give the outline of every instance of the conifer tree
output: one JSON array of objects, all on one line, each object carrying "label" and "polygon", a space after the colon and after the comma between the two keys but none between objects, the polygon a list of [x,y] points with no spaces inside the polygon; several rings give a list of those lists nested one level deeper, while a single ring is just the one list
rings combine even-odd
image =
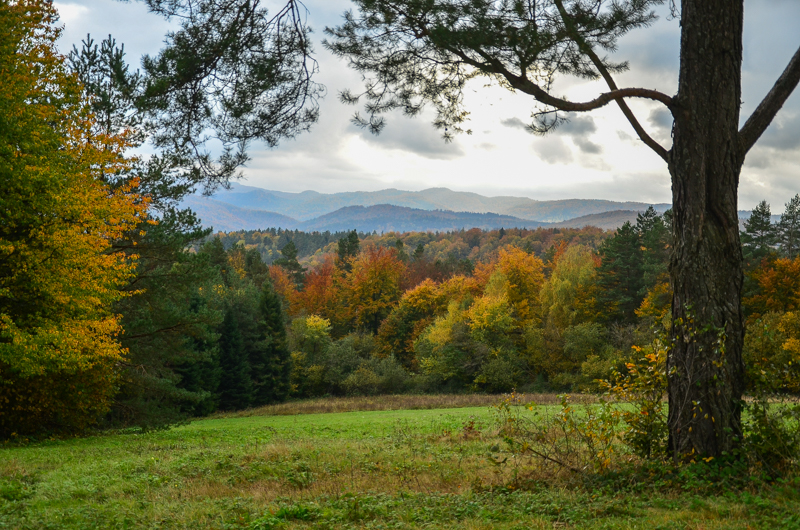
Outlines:
[{"label": "conifer tree", "polygon": [[251,356],[252,375],[254,382],[254,405],[261,405],[285,400],[289,392],[289,351],[287,345],[286,324],[281,302],[271,283],[267,281],[262,286],[259,303],[259,315],[262,320],[262,324],[264,336],[263,347],[260,351],[258,356]]},{"label": "conifer tree", "polygon": [[301,288],[304,282],[306,269],[301,265],[297,259],[298,252],[294,242],[290,240],[281,250],[282,257],[274,261],[273,264],[282,268],[288,273],[298,288]]},{"label": "conifer tree", "polygon": [[614,236],[606,240],[600,248],[600,257],[601,261],[598,271],[598,303],[605,318],[611,321],[630,323],[635,321],[635,311],[642,301],[643,279],[643,260],[639,233],[630,222],[626,222],[617,231]]},{"label": "conifer tree", "polygon": [[749,219],[744,222],[745,229],[741,236],[744,257],[749,269],[756,265],[764,258],[774,252],[774,247],[777,242],[777,236],[775,227],[771,221],[771,216],[770,205],[763,199],[752,211]]},{"label": "conifer tree", "polygon": [[224,318],[219,329],[219,345],[220,381],[218,389],[219,399],[219,406],[221,410],[237,410],[246,408],[251,405],[253,394],[253,387],[251,379],[251,371],[238,322],[232,309],[228,308],[225,312]]},{"label": "conifer tree", "polygon": [[640,298],[644,298],[649,290],[653,288],[660,280],[666,279],[668,272],[670,231],[663,217],[658,214],[651,205],[644,213],[638,214],[635,229],[638,234],[642,251],[642,285],[638,294]]},{"label": "conifer tree", "polygon": [[777,227],[778,239],[781,249],[782,254],[790,259],[796,257],[800,248],[800,194],[796,194],[786,205],[786,208],[780,219]]},{"label": "conifer tree", "polygon": [[357,231],[353,230],[338,241],[337,256],[341,267],[348,272],[352,269],[351,260],[355,258],[359,253],[360,243]]}]

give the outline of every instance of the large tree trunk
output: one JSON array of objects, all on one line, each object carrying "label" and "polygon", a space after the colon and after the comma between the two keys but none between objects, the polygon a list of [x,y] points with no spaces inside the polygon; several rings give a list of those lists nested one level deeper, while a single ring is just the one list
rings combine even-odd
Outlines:
[{"label": "large tree trunk", "polygon": [[737,213],[737,189],[744,153],[738,138],[742,52],[743,0],[683,0],[681,19],[682,28],[679,89],[674,110],[674,138],[669,167],[672,178],[675,242],[670,272],[674,290],[672,348],[668,361],[669,418],[670,449],[675,460],[720,456],[736,447],[741,439],[741,399],[744,388],[744,370],[741,353],[744,333],[740,299],[743,277]]}]

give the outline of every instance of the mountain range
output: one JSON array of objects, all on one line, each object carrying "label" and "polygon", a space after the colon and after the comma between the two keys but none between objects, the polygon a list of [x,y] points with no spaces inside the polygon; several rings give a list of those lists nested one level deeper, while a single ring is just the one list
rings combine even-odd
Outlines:
[{"label": "mountain range", "polygon": [[[372,192],[345,192],[328,194],[311,191],[296,193],[275,191],[233,183],[230,190],[219,190],[214,196],[213,200],[247,209],[268,211],[290,216],[300,221],[307,221],[348,206],[373,206],[386,204],[424,210],[444,210],[457,212],[490,213],[512,216],[533,221],[558,222],[586,215],[619,210],[644,211],[650,204],[639,202],[619,202],[604,200],[571,199],[547,201],[539,201],[524,197],[503,196],[489,197],[474,193],[453,191],[446,188],[432,188],[416,192],[391,189]],[[654,204],[657,211],[662,212],[669,208],[669,203]]]},{"label": "mountain range", "polygon": [[[540,201],[527,198],[506,196],[488,197],[474,193],[453,191],[445,188],[433,188],[416,192],[388,189],[375,192],[348,192],[327,194],[311,191],[292,193],[269,190],[233,183],[230,190],[221,190],[211,198],[193,195],[184,198],[183,205],[197,212],[204,225],[222,231],[276,227],[290,229],[326,231],[357,230],[365,232],[445,231],[476,227],[482,229],[517,228],[597,226],[604,229],[615,229],[627,221],[635,221],[637,213],[649,207],[647,203],[576,199]],[[669,204],[654,204],[657,211],[664,212]]]}]

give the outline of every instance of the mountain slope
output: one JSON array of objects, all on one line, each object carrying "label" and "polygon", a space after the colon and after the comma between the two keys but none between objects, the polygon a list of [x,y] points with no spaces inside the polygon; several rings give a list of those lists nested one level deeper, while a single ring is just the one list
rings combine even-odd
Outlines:
[{"label": "mountain slope", "polygon": [[552,224],[551,227],[577,228],[582,228],[586,226],[594,226],[606,230],[615,230],[620,227],[626,222],[630,222],[631,224],[635,224],[639,212],[631,210],[616,210],[613,211],[587,215]]},{"label": "mountain slope", "polygon": [[212,227],[216,230],[222,231],[251,230],[273,227],[277,228],[294,229],[299,228],[300,222],[290,217],[269,211],[242,208],[209,198],[189,195],[182,201],[182,206],[191,208],[201,220],[204,227]]},{"label": "mountain slope", "polygon": [[301,229],[309,231],[342,231],[355,229],[362,232],[378,231],[376,232],[443,231],[451,231],[463,229],[480,228],[486,230],[517,227],[522,228],[535,228],[549,224],[491,213],[456,212],[437,210],[432,211],[384,204],[366,207],[362,206],[350,206],[302,223]]}]

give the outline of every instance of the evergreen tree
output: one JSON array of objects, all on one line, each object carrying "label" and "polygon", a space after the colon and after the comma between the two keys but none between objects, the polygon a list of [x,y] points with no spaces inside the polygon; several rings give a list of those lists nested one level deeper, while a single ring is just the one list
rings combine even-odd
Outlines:
[{"label": "evergreen tree", "polygon": [[800,248],[800,194],[796,194],[786,205],[786,208],[780,219],[777,227],[778,239],[781,249],[782,254],[790,259],[796,257]]},{"label": "evergreen tree", "polygon": [[667,226],[663,217],[658,215],[651,205],[645,212],[638,214],[635,229],[639,236],[642,253],[642,284],[638,296],[643,299],[649,290],[668,276],[670,230]]},{"label": "evergreen tree", "polygon": [[282,257],[274,261],[274,265],[284,268],[298,287],[301,288],[304,282],[306,269],[302,267],[297,259],[297,249],[294,242],[290,240],[281,250]]},{"label": "evergreen tree", "polygon": [[424,257],[424,245],[421,243],[419,243],[416,248],[413,254],[413,259],[416,263],[417,262],[421,261]]},{"label": "evergreen tree", "polygon": [[774,252],[774,247],[777,242],[777,236],[775,227],[771,222],[771,213],[769,204],[762,200],[752,211],[749,219],[744,222],[745,229],[741,236],[744,258],[749,269],[751,269],[759,263],[763,258],[767,257]]},{"label": "evergreen tree", "polygon": [[246,278],[253,283],[259,291],[265,282],[269,282],[269,268],[264,262],[259,251],[253,248],[246,250],[243,246],[237,245],[228,252],[228,259],[230,266],[238,272],[242,277]]},{"label": "evergreen tree", "polygon": [[254,405],[261,405],[285,400],[289,392],[289,351],[287,345],[287,341],[285,317],[280,299],[269,282],[265,282],[262,287],[259,303],[259,316],[261,317],[264,336],[261,348],[258,355],[251,355],[250,361],[254,383]]},{"label": "evergreen tree", "polygon": [[[120,340],[128,351],[126,362],[121,365],[120,389],[107,420],[111,425],[137,425],[147,427],[157,427],[180,421],[188,415],[210,412],[215,407],[207,402],[215,390],[214,377],[216,329],[222,318],[213,288],[221,280],[221,269],[208,252],[190,253],[183,251],[193,237],[192,233],[173,225],[177,217],[169,216],[147,230],[147,234],[133,248],[138,249],[139,257],[135,279],[123,289],[133,293],[115,305],[115,310],[121,315],[125,331]],[[132,242],[118,241],[116,246],[123,246]],[[183,380],[195,373],[197,380]]]},{"label": "evergreen tree", "polygon": [[337,256],[342,267],[348,272],[352,269],[350,261],[355,258],[359,253],[360,243],[357,231],[353,230],[338,241]]},{"label": "evergreen tree", "polygon": [[623,226],[618,229],[614,236],[606,240],[599,250],[601,261],[597,271],[598,301],[601,311],[605,318],[610,321],[630,323],[636,320],[635,311],[640,304],[643,297],[643,260],[639,232],[627,221]]},{"label": "evergreen tree", "polygon": [[246,408],[251,405],[253,394],[253,387],[250,372],[250,367],[236,316],[231,308],[227,308],[221,325],[219,329],[219,348],[220,382],[218,388],[220,410],[237,410]]}]

